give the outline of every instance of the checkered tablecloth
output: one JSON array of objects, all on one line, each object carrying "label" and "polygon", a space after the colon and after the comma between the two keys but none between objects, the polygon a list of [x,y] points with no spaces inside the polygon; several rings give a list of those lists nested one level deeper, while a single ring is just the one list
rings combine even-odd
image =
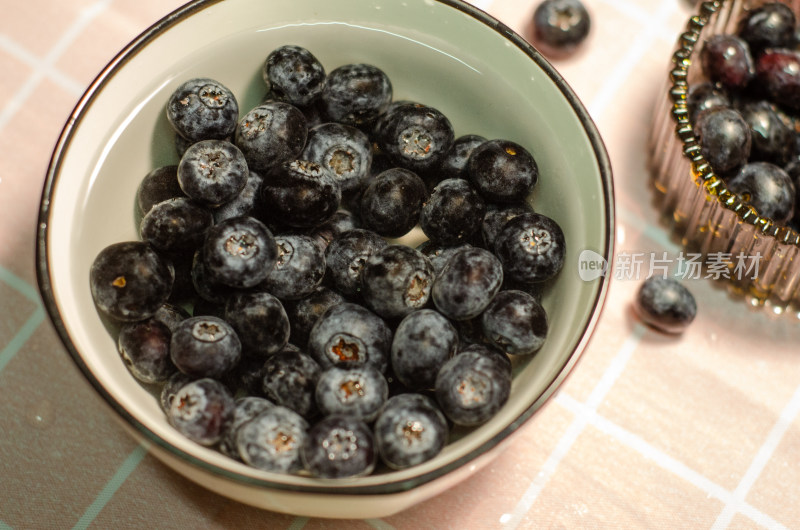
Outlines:
[{"label": "checkered tablecloth", "polygon": [[[686,280],[698,301],[699,317],[682,337],[665,336],[644,327],[631,313],[631,301],[639,285],[635,270],[617,270],[598,329],[574,372],[547,406],[524,426],[497,460],[458,487],[402,513],[379,520],[330,521],[268,513],[213,494],[166,468],[128,435],[78,371],[55,334],[39,300],[34,271],[34,243],[40,194],[51,151],[64,122],[87,85],[114,54],[144,29],[180,4],[179,0],[4,0],[0,25],[0,387],[0,529],[105,528],[379,528],[800,528],[800,323],[797,316],[756,310],[729,295],[718,283],[702,278]],[[691,8],[686,0],[584,0],[594,19],[589,41],[578,56],[554,63],[590,111],[605,140],[613,164],[618,208],[617,240],[619,255],[678,258],[682,251],[656,213],[646,170],[646,141],[654,103],[665,80],[669,56]],[[478,0],[474,3],[524,35],[536,0]]]}]

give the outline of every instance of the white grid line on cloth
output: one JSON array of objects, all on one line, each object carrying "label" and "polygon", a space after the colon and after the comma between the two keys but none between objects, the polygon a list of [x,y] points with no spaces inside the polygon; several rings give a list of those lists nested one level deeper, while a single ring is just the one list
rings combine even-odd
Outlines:
[{"label": "white grid line on cloth", "polygon": [[32,73],[23,85],[0,111],[0,131],[4,128],[30,97],[41,82],[48,74],[55,63],[90,23],[95,18],[114,0],[100,0],[81,11],[75,21],[70,25],[43,59],[34,68]]},{"label": "white grid line on cloth", "polygon": [[[587,423],[608,435],[652,461],[662,468],[676,475],[699,489],[708,495],[728,504],[735,500],[735,495],[716,483],[650,444],[641,437],[631,432],[597,413],[596,409],[590,407],[563,393],[559,393],[554,401],[579,416],[584,417]],[[736,505],[737,512],[746,516],[755,522],[769,529],[784,529],[785,527],[767,515],[747,503],[741,502]],[[800,396],[800,390],[796,396]]]},{"label": "white grid line on cloth", "polygon": [[[628,208],[618,207],[617,209],[618,219],[624,222],[625,225],[635,227],[640,230],[642,234],[665,250],[674,252],[683,249],[680,245],[670,239],[669,231],[649,222],[634,211]],[[618,226],[619,229],[624,227]]]},{"label": "white grid line on cloth", "polygon": [[[536,476],[518,502],[511,514],[504,514],[501,518],[505,528],[513,529],[518,526],[537,498],[556,471],[558,466],[588,423],[588,419],[585,414],[576,416],[560,439]],[[589,410],[594,410],[600,405],[608,392],[624,369],[647,329],[643,324],[637,324],[629,335],[593,390],[587,400],[585,406]]]},{"label": "white grid line on cloth", "polygon": [[394,526],[390,525],[381,519],[373,518],[369,519],[365,519],[364,522],[368,524],[368,525],[376,530],[394,530]]},{"label": "white grid line on cloth", "polygon": [[149,443],[143,442],[135,447],[115,472],[85,511],[72,530],[83,530],[89,527],[97,516],[112,498],[148,453]]},{"label": "white grid line on cloth", "polygon": [[741,511],[741,506],[745,505],[745,498],[763,470],[772,457],[778,445],[800,412],[800,387],[798,387],[789,401],[782,411],[777,421],[770,431],[735,490],[715,522],[712,528],[716,530],[727,528],[736,513]]},{"label": "white grid line on cloth", "polygon": [[[656,40],[663,22],[676,8],[676,4],[672,2],[665,2],[657,9],[643,25],[643,29],[634,36],[626,52],[618,61],[588,106],[590,114],[596,119],[606,110],[612,108],[612,104],[621,86],[625,84],[631,76],[637,66],[651,48],[650,44]],[[617,5],[616,2],[608,2],[612,5]]]},{"label": "white grid line on cloth", "polygon": [[298,516],[293,519],[292,522],[288,525],[286,530],[302,530],[311,518],[303,516]]},{"label": "white grid line on cloth", "polygon": [[493,2],[493,0],[467,0],[470,4],[479,9],[486,11],[489,9]]},{"label": "white grid line on cloth", "polygon": [[[661,40],[669,42],[677,42],[678,33],[662,23],[653,25],[653,21],[657,21],[664,20],[659,17],[664,17],[665,13],[647,11],[638,4],[627,0],[594,0],[600,3],[605,4],[615,9],[627,18],[631,19],[639,25],[648,27],[648,31]],[[673,7],[684,0],[674,0],[661,5]],[[664,57],[664,65],[668,64],[668,58]]]},{"label": "white grid line on cloth", "polygon": [[60,87],[76,97],[81,95],[84,91],[86,87],[44,61],[29,51],[23,46],[13,40],[7,35],[0,33],[0,49],[6,52],[23,63],[35,70],[43,72],[43,75],[47,77]]},{"label": "white grid line on cloth", "polygon": [[26,320],[9,342],[0,351],[0,374],[12,359],[16,356],[42,323],[45,319],[45,314],[44,309],[40,304]]}]

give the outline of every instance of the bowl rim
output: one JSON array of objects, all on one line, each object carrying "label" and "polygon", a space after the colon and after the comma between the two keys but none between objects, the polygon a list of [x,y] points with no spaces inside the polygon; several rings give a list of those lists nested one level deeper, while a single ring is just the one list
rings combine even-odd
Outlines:
[{"label": "bowl rim", "polygon": [[734,0],[707,0],[700,3],[678,38],[671,60],[673,66],[669,73],[668,96],[672,105],[670,115],[674,128],[683,148],[683,155],[691,164],[691,177],[702,189],[707,199],[717,201],[722,207],[735,213],[739,221],[756,227],[759,232],[784,244],[800,247],[800,233],[786,225],[781,225],[769,218],[760,215],[755,208],[727,188],[723,179],[715,173],[710,164],[702,154],[688,111],[687,100],[690,84],[688,80],[693,62],[692,57],[698,52],[703,30],[712,19],[724,7],[731,4]]},{"label": "bowl rim", "polygon": [[[592,310],[579,339],[573,343],[572,351],[540,396],[515,419],[479,446],[460,457],[428,472],[405,479],[388,480],[379,484],[363,485],[339,481],[317,480],[317,484],[288,484],[273,480],[247,476],[202,460],[172,445],[148,429],[113,398],[86,365],[71,338],[59,312],[54,293],[49,264],[48,230],[51,211],[51,198],[60,173],[62,159],[85,113],[104,86],[131,58],[161,34],[193,14],[226,0],[193,0],[164,16],[136,37],[112,58],[89,85],[70,113],[55,145],[47,171],[40,200],[35,251],[37,283],[44,306],[59,338],[74,361],[94,389],[119,417],[147,441],[188,463],[222,478],[263,488],[314,494],[359,495],[399,494],[441,478],[490,451],[511,435],[547,401],[570,373],[588,344],[599,320],[609,287],[610,275],[602,275],[594,281],[599,283],[592,304]],[[614,189],[611,164],[605,145],[591,116],[567,82],[534,46],[513,30],[486,12],[461,0],[432,0],[457,10],[488,27],[528,56],[554,83],[570,106],[588,138],[600,174],[606,225],[601,252],[611,263],[615,244]]]}]

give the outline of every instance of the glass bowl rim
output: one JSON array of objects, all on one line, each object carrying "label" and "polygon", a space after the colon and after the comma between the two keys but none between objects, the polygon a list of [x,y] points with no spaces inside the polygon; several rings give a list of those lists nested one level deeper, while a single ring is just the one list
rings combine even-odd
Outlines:
[{"label": "glass bowl rim", "polygon": [[702,186],[706,196],[718,201],[720,205],[736,214],[738,220],[755,227],[760,233],[776,239],[781,244],[800,246],[800,234],[787,225],[780,225],[768,217],[760,216],[754,207],[747,203],[738,195],[728,190],[722,178],[715,174],[710,164],[703,156],[690,119],[687,104],[689,70],[692,64],[692,57],[701,38],[701,33],[712,18],[726,2],[730,3],[735,0],[707,0],[700,3],[696,11],[689,19],[684,30],[678,38],[676,48],[671,58],[673,67],[669,74],[669,83],[668,94],[672,104],[670,115],[677,135],[683,147],[683,156],[690,161],[692,178]]}]

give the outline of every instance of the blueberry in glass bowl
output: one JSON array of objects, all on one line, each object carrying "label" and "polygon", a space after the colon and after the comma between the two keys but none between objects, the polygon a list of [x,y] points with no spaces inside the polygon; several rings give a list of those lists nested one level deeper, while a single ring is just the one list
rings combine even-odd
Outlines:
[{"label": "blueberry in glass bowl", "polygon": [[800,205],[797,201],[798,182],[795,171],[800,128],[795,116],[800,95],[800,55],[795,50],[800,12],[796,3],[787,0],[701,1],[677,41],[660,101],[655,108],[649,143],[649,162],[656,202],[686,249],[706,259],[710,256],[723,257],[729,266],[726,274],[718,276],[734,296],[777,313],[796,313],[800,300],[800,231]]},{"label": "blueberry in glass bowl", "polygon": [[[614,202],[610,166],[603,143],[585,108],[565,81],[534,48],[481,11],[459,0],[355,0],[278,0],[268,3],[255,0],[196,0],[179,9],[137,38],[114,59],[80,100],[56,146],[41,202],[37,260],[42,299],[67,351],[112,412],[137,440],[146,441],[152,454],[183,475],[213,491],[254,506],[298,515],[349,518],[384,517],[451,488],[491,460],[521,426],[550,398],[579,359],[594,329],[609,286],[606,277],[584,282],[577,273],[577,257],[588,248],[609,259],[613,252]],[[452,124],[454,137],[469,135],[508,140],[526,148],[536,160],[538,175],[535,190],[522,197],[536,212],[558,220],[567,241],[565,268],[541,300],[553,323],[544,344],[535,355],[510,363],[512,376],[507,399],[483,424],[453,432],[437,455],[411,467],[393,459],[396,469],[382,463],[374,445],[364,467],[343,478],[329,478],[346,470],[321,467],[311,444],[306,451],[287,439],[272,437],[279,449],[305,452],[306,472],[288,473],[252,466],[181,435],[163,413],[158,393],[136,381],[116,351],[116,325],[98,310],[91,295],[88,270],[101,249],[115,242],[138,240],[137,187],[153,168],[179,164],[175,136],[164,109],[171,93],[188,79],[215,79],[236,95],[241,118],[262,103],[266,87],[260,74],[269,52],[290,43],[310,50],[329,73],[346,64],[370,64],[384,71],[390,80],[394,101],[417,101],[441,111]],[[251,156],[265,182],[274,177],[271,197],[280,208],[292,205],[292,193],[316,175],[290,179],[283,164]],[[207,296],[193,308],[209,317],[225,312],[222,303],[237,290],[252,288],[235,279],[221,283],[222,273],[211,273]],[[287,226],[276,209],[251,213],[274,237],[317,230],[303,222]],[[254,388],[265,375],[249,362],[260,355],[249,350],[244,340],[239,364],[223,373],[220,380],[247,379]],[[306,440],[370,441],[368,436],[348,436],[349,423],[340,422]],[[389,243],[417,248],[426,238],[419,225],[401,237],[385,236]],[[337,209],[326,203],[316,211],[305,212],[309,224],[331,222]],[[239,432],[244,446],[253,432],[264,432],[276,422],[264,417]],[[164,400],[179,408],[182,398],[171,377]],[[372,117],[365,110],[349,125],[368,132]],[[199,246],[198,275],[211,272]],[[319,112],[339,112],[334,99]],[[385,360],[391,356],[391,342],[386,340]],[[420,431],[412,425],[407,434],[414,436]],[[219,421],[233,422],[227,412]],[[331,346],[346,354],[337,341]],[[310,343],[318,336],[311,328]]]}]

